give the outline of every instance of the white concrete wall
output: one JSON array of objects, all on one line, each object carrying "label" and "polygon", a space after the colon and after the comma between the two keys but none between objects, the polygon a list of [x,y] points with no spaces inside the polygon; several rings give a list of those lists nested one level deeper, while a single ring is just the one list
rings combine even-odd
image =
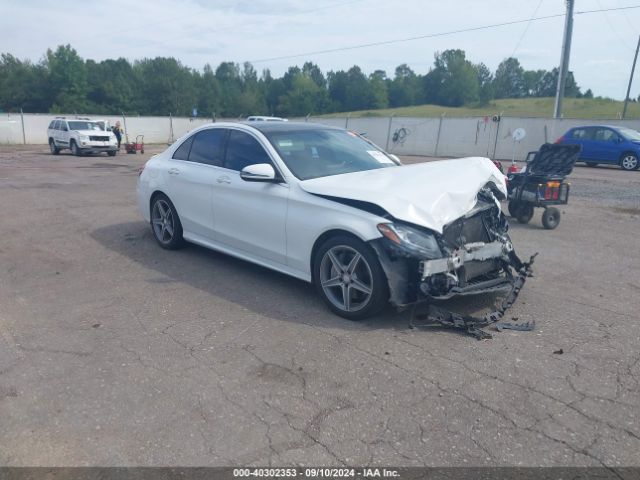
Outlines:
[{"label": "white concrete wall", "polygon": [[[344,128],[364,134],[379,146],[399,155],[458,156],[486,156],[499,159],[524,159],[529,151],[537,150],[544,142],[553,142],[571,127],[593,124],[604,124],[625,126],[640,130],[640,120],[592,120],[503,117],[499,124],[483,117],[449,118],[445,116],[428,118],[395,117],[333,118],[309,118],[308,121]],[[211,119],[195,119],[175,117],[126,117],[126,129],[131,136],[143,134],[146,143],[167,143],[171,138],[170,128],[173,124],[173,139],[178,138],[193,129],[211,122]],[[24,114],[24,139],[27,144],[47,144],[47,125],[57,116],[52,114]],[[0,144],[23,144],[23,139],[21,114],[0,114]],[[511,135],[516,128],[524,128],[527,133],[525,140],[514,144]],[[86,115],[87,117],[109,119],[112,125],[119,120],[124,124],[121,116]],[[71,119],[76,115],[61,115]],[[307,121],[302,117],[294,120]],[[397,138],[394,142],[394,133]]]},{"label": "white concrete wall", "polygon": [[[504,160],[515,156],[516,160],[523,160],[529,151],[537,150],[544,142],[553,142],[569,129],[576,126],[602,124],[624,126],[640,131],[640,120],[596,120],[502,117],[499,124],[483,117],[450,118],[446,117],[430,118],[392,117],[389,130],[389,118],[378,117],[357,119],[353,118],[348,120],[348,129],[364,133],[373,141],[390,152],[400,155],[418,155],[455,157],[466,156],[484,156]],[[347,124],[347,118],[310,118],[309,121],[343,127]],[[524,128],[527,133],[525,139],[514,144],[511,135],[516,128]],[[400,135],[398,141],[393,141],[393,134],[400,131],[404,128],[404,136]]]},{"label": "white concrete wall", "polygon": [[[178,138],[193,129],[211,122],[213,119],[201,118],[194,119],[178,117],[168,118],[170,117],[126,117],[126,133],[132,136],[144,135],[144,141],[148,143],[166,143],[170,140],[171,124],[173,125],[173,135],[174,139]],[[26,144],[48,144],[47,130],[49,124],[56,116],[64,116],[72,120],[76,115],[34,114],[24,114],[24,139]],[[21,115],[17,114],[0,114],[0,144],[23,144],[23,135]],[[125,123],[121,116],[94,115],[81,115],[85,117],[96,119],[108,119],[113,126],[116,121],[120,121],[124,129]]]}]

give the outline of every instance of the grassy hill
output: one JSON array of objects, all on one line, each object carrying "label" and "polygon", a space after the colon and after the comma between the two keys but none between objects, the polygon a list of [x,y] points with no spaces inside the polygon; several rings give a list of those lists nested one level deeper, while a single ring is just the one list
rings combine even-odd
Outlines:
[{"label": "grassy hill", "polygon": [[[451,117],[481,116],[499,114],[506,116],[529,117],[553,117],[554,98],[526,98],[524,99],[502,99],[493,101],[483,107],[445,107],[431,104],[406,107],[338,113],[325,115],[322,117],[343,117],[348,114],[352,117],[386,117],[391,115],[409,117],[431,117],[445,115]],[[623,108],[623,102],[609,99],[564,99],[563,106],[563,118],[602,119],[619,119]],[[628,106],[626,119],[640,119],[640,103],[630,102]]]}]

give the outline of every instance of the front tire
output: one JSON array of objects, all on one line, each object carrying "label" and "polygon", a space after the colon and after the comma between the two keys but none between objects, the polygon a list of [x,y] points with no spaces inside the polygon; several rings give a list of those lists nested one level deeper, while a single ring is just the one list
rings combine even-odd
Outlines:
[{"label": "front tire", "polygon": [[60,153],[60,149],[56,146],[54,141],[53,139],[49,139],[49,143],[51,154],[56,155],[57,155]]},{"label": "front tire", "polygon": [[620,164],[621,168],[627,171],[637,170],[640,165],[638,158],[635,154],[629,153],[625,153],[621,159]]},{"label": "front tire", "polygon": [[586,162],[586,165],[589,167],[593,168],[598,166],[598,163],[594,162]]},{"label": "front tire", "polygon": [[165,249],[174,250],[182,247],[184,243],[182,226],[176,210],[174,206],[167,196],[163,194],[157,194],[153,199],[151,205],[151,225],[154,237],[160,246]]},{"label": "front tire", "polygon": [[106,152],[109,154],[107,155],[113,157],[116,156],[117,151],[113,150],[115,151],[110,151]]},{"label": "front tire", "polygon": [[72,154],[75,156],[81,156],[81,151],[78,147],[76,142],[73,140],[71,140],[70,146]]},{"label": "front tire", "polygon": [[376,254],[371,247],[356,238],[346,235],[336,235],[323,243],[319,248],[315,256],[313,267],[313,281],[320,296],[334,313],[344,318],[355,321],[364,319],[380,312],[388,304],[389,294],[387,280]]}]

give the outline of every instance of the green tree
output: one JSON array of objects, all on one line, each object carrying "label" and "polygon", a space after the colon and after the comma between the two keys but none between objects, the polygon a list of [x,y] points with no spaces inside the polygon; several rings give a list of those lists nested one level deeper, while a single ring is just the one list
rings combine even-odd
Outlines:
[{"label": "green tree", "polygon": [[532,97],[536,97],[545,96],[540,94],[541,81],[547,72],[548,71],[540,69],[541,70],[526,70],[523,75],[525,92],[526,92],[525,96]]},{"label": "green tree", "polygon": [[373,98],[373,103],[371,108],[387,108],[389,104],[388,83],[388,79],[384,70],[377,70],[369,75],[369,81]]},{"label": "green tree", "polygon": [[48,112],[51,106],[47,69],[42,64],[34,65],[27,61],[22,61],[10,54],[1,54],[0,59],[0,108],[9,111],[18,111],[22,108],[26,112]]},{"label": "green tree", "polygon": [[140,85],[137,108],[132,109],[142,114],[161,115],[166,115],[170,113],[174,115],[190,116],[192,110],[197,104],[198,99],[194,76],[189,68],[184,66],[174,58],[157,57],[153,59],[146,59],[136,62],[134,70],[139,79]]},{"label": "green tree", "polygon": [[521,98],[527,95],[525,80],[524,75],[524,70],[516,58],[510,57],[501,62],[498,67],[495,74],[493,84],[495,98]]},{"label": "green tree", "polygon": [[404,63],[396,67],[394,74],[394,78],[389,84],[388,89],[389,105],[392,107],[399,107],[418,104],[421,98],[420,79],[410,67]]},{"label": "green tree", "polygon": [[212,116],[220,114],[222,102],[222,95],[220,85],[216,77],[210,64],[206,64],[203,70],[203,74],[199,77],[198,86],[198,108],[201,116]]},{"label": "green tree", "polygon": [[[536,96],[545,97],[553,97],[556,95],[559,72],[558,67],[546,72],[540,80],[538,90]],[[572,98],[580,97],[581,93],[580,89],[576,82],[572,72],[568,72],[565,84],[564,96]]]},{"label": "green tree", "polygon": [[464,51],[456,49],[435,54],[434,68],[428,73],[425,79],[426,95],[436,104],[448,106],[459,106],[469,103],[478,101],[480,97],[480,86],[477,68],[471,62],[467,60]]},{"label": "green tree", "polygon": [[475,70],[479,88],[479,102],[481,105],[485,105],[494,98],[493,83],[493,76],[491,72],[487,66],[483,63],[480,63],[473,66]]},{"label": "green tree", "polygon": [[48,70],[48,82],[52,104],[51,110],[55,112],[80,112],[88,110],[86,96],[88,92],[87,74],[84,61],[70,45],[57,47],[55,52],[49,49],[46,54],[46,66]]},{"label": "green tree", "polygon": [[91,111],[95,113],[118,114],[124,111],[132,112],[135,104],[135,99],[139,86],[131,65],[126,59],[120,58],[116,60],[107,60],[97,63],[92,60],[87,60],[86,65],[88,90],[87,97]]}]

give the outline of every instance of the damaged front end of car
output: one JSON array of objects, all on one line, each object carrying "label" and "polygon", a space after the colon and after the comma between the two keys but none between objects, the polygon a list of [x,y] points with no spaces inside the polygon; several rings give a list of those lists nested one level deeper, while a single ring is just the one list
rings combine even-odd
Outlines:
[{"label": "damaged front end of car", "polygon": [[[460,328],[480,339],[492,337],[481,328],[498,321],[515,301],[527,277],[532,276],[532,265],[535,255],[527,262],[522,262],[516,254],[508,234],[508,223],[501,211],[499,201],[504,194],[487,184],[478,194],[475,206],[463,216],[444,226],[442,233],[393,219],[388,223],[379,223],[378,228],[383,237],[369,242],[377,253],[388,280],[391,304],[399,308],[419,305],[426,308],[426,313],[420,317],[427,321],[418,326],[435,326]],[[476,317],[454,313],[435,305],[439,301],[460,295],[474,295],[495,292],[507,292],[500,305],[493,311],[481,317]]]}]

